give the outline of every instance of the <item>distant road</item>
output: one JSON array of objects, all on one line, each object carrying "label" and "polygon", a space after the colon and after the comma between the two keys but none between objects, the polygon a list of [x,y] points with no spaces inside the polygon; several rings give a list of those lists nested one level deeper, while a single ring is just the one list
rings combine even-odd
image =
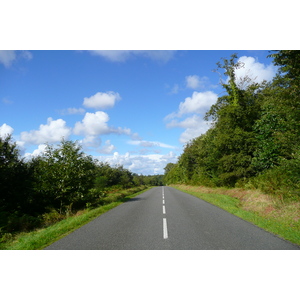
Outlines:
[{"label": "distant road", "polygon": [[169,187],[155,187],[102,215],[46,248],[48,250],[80,250],[98,250],[105,249],[110,250],[129,249],[170,249],[179,250],[183,249],[216,250],[252,250],[273,250],[299,250],[299,247],[259,228],[221,209],[188,194]]}]

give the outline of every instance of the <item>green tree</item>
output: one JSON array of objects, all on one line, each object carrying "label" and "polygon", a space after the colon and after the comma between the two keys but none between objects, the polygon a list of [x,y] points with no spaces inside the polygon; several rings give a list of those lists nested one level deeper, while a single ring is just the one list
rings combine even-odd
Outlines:
[{"label": "green tree", "polygon": [[169,163],[165,166],[164,171],[165,169],[165,175],[170,172],[170,170],[176,165],[173,163]]},{"label": "green tree", "polygon": [[235,62],[237,55],[232,55],[231,60],[223,59],[224,63],[217,63],[218,67],[225,70],[224,74],[229,76],[228,83],[222,84],[228,94],[218,98],[217,104],[212,106],[205,116],[206,120],[212,119],[214,123],[212,130],[214,138],[211,142],[210,148],[215,148],[212,151],[214,157],[215,165],[213,168],[214,172],[214,176],[219,178],[221,185],[226,185],[233,186],[239,179],[250,177],[256,173],[251,164],[256,145],[255,135],[253,129],[255,122],[260,116],[261,101],[261,90],[265,87],[266,83],[259,85],[255,83],[248,82],[247,86],[243,89],[237,86],[235,75],[235,71],[242,66]]},{"label": "green tree", "polygon": [[31,199],[31,170],[21,157],[17,144],[13,141],[11,136],[7,135],[6,137],[0,137],[0,227],[3,226],[5,230],[19,230],[19,224],[15,220],[25,215],[28,217],[34,215],[34,211]]},{"label": "green tree", "polygon": [[89,201],[89,190],[94,187],[96,165],[91,157],[84,154],[80,146],[75,142],[63,140],[59,146],[55,147],[48,145],[44,154],[35,160],[35,188],[38,198],[43,200],[46,207],[59,209],[60,213],[71,211],[73,207],[78,208],[84,207],[85,203]]},{"label": "green tree", "polygon": [[254,130],[258,143],[253,162],[258,171],[263,171],[274,167],[281,164],[282,160],[293,159],[294,155],[299,150],[300,140],[300,95],[299,91],[300,83],[300,51],[284,50],[280,50],[268,56],[273,58],[274,65],[279,66],[277,75],[270,86],[268,86],[264,92],[263,103],[261,112],[261,116],[254,126]]},{"label": "green tree", "polygon": [[290,93],[299,95],[300,91],[300,50],[279,50],[275,51],[267,57],[273,58],[274,65],[279,67],[277,79],[275,79],[277,84],[281,82],[282,85],[282,79],[288,88]]}]

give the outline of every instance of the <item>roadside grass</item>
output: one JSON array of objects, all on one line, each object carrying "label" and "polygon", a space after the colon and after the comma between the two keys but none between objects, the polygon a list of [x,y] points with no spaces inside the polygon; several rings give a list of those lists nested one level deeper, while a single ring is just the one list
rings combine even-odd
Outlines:
[{"label": "roadside grass", "polygon": [[29,232],[20,233],[2,244],[1,247],[2,250],[38,250],[43,249],[49,245],[74,231],[102,214],[132,198],[133,198],[151,188],[152,187],[143,187],[142,190],[140,187],[134,188],[113,194],[110,194],[107,200],[108,204],[92,209],[86,209],[78,212],[73,216],[71,216],[48,227]]},{"label": "roadside grass", "polygon": [[264,194],[257,190],[230,189],[220,188],[211,188],[195,186],[179,185],[170,185],[173,187],[181,191],[188,193],[225,210],[247,221],[256,225],[261,228],[295,244],[300,245],[300,203],[298,202],[290,203],[283,203],[277,199]]}]

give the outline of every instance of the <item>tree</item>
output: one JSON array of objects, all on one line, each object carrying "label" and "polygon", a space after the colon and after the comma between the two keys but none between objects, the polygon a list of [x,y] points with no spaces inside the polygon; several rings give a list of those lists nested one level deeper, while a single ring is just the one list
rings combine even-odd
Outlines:
[{"label": "tree", "polygon": [[169,163],[165,166],[164,171],[165,169],[165,175],[170,172],[170,170],[176,165],[173,163]]},{"label": "tree", "polygon": [[[22,217],[24,215],[34,215],[34,212],[31,200],[31,170],[20,156],[20,154],[16,144],[12,139],[11,135],[7,135],[6,137],[0,137],[0,226],[6,227],[14,219]],[[10,226],[12,230],[17,229],[18,225],[15,222]]]},{"label": "tree", "polygon": [[299,91],[300,83],[300,51],[282,50],[269,55],[273,60],[274,64],[279,67],[277,75],[273,81],[264,92],[263,103],[261,111],[261,116],[254,126],[254,130],[258,143],[254,156],[253,164],[260,172],[274,167],[280,165],[283,160],[289,159],[293,159],[295,153],[299,150],[300,140],[300,95]]},{"label": "tree", "polygon": [[290,93],[295,93],[299,96],[300,88],[300,50],[278,50],[268,56],[269,57],[273,58],[274,65],[279,67],[277,79],[276,82],[283,80],[288,86]]},{"label": "tree", "polygon": [[59,209],[60,213],[70,211],[71,211],[74,205],[77,208],[84,207],[84,205],[88,200],[89,190],[94,187],[95,171],[96,167],[92,158],[84,154],[79,145],[75,142],[63,140],[59,146],[55,148],[52,146],[48,145],[44,154],[35,160],[35,188],[38,199],[43,199],[45,205],[51,208]]},{"label": "tree", "polygon": [[241,67],[241,64],[235,62],[236,55],[232,55],[231,60],[223,59],[223,64],[217,63],[218,67],[225,70],[224,74],[229,76],[228,83],[222,84],[228,94],[219,98],[216,104],[212,106],[205,116],[206,121],[212,118],[214,124],[212,131],[215,137],[211,142],[215,150],[213,150],[215,162],[214,175],[218,177],[221,185],[226,185],[233,186],[239,179],[253,176],[255,172],[251,163],[256,145],[255,135],[253,129],[255,122],[260,116],[261,98],[261,92],[266,83],[260,85],[248,82],[247,86],[243,89],[239,88],[236,83],[235,74],[235,70]]}]

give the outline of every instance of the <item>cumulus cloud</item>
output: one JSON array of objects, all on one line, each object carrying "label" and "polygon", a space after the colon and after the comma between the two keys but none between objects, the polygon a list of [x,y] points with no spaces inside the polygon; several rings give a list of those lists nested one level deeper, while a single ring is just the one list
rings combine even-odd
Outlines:
[{"label": "cumulus cloud", "polygon": [[116,148],[115,146],[111,144],[110,140],[108,140],[104,143],[106,144],[101,148],[97,150],[97,152],[105,154],[111,154]]},{"label": "cumulus cloud", "polygon": [[167,128],[184,128],[185,130],[180,136],[179,140],[181,143],[185,143],[192,139],[197,137],[204,133],[210,128],[211,124],[211,122],[204,121],[203,118],[196,114],[192,116],[187,118],[182,121],[174,120],[167,124]]},{"label": "cumulus cloud", "polygon": [[194,92],[191,97],[187,97],[184,101],[179,104],[179,108],[177,112],[174,112],[170,114],[165,117],[165,120],[168,120],[173,119],[177,117],[181,117],[186,114],[197,113],[205,113],[211,106],[211,105],[215,104],[219,96],[215,93],[210,91],[205,91],[207,92]]},{"label": "cumulus cloud", "polygon": [[66,126],[66,122],[65,121],[61,119],[53,120],[52,118],[48,118],[47,120],[47,124],[42,124],[40,125],[39,130],[32,130],[28,132],[21,132],[21,141],[32,144],[54,143],[62,140],[62,138],[68,139],[71,133],[71,129]]},{"label": "cumulus cloud", "polygon": [[80,141],[79,142],[83,147],[86,150],[90,150],[90,148],[97,148],[101,146],[102,141],[100,137],[98,136],[89,135]]},{"label": "cumulus cloud", "polygon": [[257,83],[261,83],[264,80],[268,81],[272,80],[275,75],[277,71],[277,68],[272,64],[266,65],[258,62],[258,60],[253,57],[252,57],[243,56],[238,59],[238,62],[242,62],[243,66],[242,68],[236,70],[236,80],[237,84],[242,84],[243,80],[242,82],[243,77],[247,76],[253,81]]},{"label": "cumulus cloud", "polygon": [[104,146],[102,147],[101,148],[102,142],[102,141],[100,137],[98,136],[93,136],[89,135],[91,136],[86,136],[83,140],[79,141],[85,151],[95,151],[99,153],[107,154],[111,154],[116,148],[113,144],[112,146],[110,139],[106,141]]},{"label": "cumulus cloud", "polygon": [[118,165],[122,165],[126,168],[135,173],[140,174],[146,175],[159,174],[164,174],[164,167],[170,162],[175,163],[179,157],[172,151],[164,155],[160,154],[138,155],[131,155],[127,152],[126,154],[122,155],[116,152],[111,156],[102,156],[96,157],[101,161],[109,163],[112,166]]},{"label": "cumulus cloud", "polygon": [[209,123],[202,121],[198,123],[198,126],[192,127],[188,127],[180,136],[179,141],[184,144],[195,138],[200,136],[200,135],[205,133],[210,127],[211,126],[210,123]]},{"label": "cumulus cloud", "polygon": [[5,123],[1,126],[0,127],[0,137],[4,138],[8,135],[11,135],[13,133],[14,129],[10,126]]},{"label": "cumulus cloud", "polygon": [[106,134],[110,132],[109,126],[107,124],[108,120],[109,122],[109,117],[107,113],[100,111],[95,112],[97,113],[86,113],[82,121],[76,123],[74,129],[74,134],[79,135],[83,134],[89,136],[104,134]]},{"label": "cumulus cloud", "polygon": [[193,97],[187,97],[184,102],[181,102],[179,106],[179,116],[182,116],[183,114],[194,113],[200,113],[209,108],[217,101],[218,97],[216,93],[209,91],[205,91],[207,92],[194,92],[192,96]]},{"label": "cumulus cloud", "polygon": [[105,93],[99,92],[94,95],[93,96],[84,98],[83,106],[96,109],[100,109],[111,108],[115,105],[115,102],[121,99],[120,95],[119,94],[112,91],[110,91]]},{"label": "cumulus cloud", "polygon": [[150,58],[152,60],[166,63],[167,62],[174,57],[174,55],[175,51],[171,50],[95,50],[89,52],[93,54],[93,55],[97,55],[105,58],[110,61],[115,62],[124,62],[128,60],[129,59],[139,56]]},{"label": "cumulus cloud", "polygon": [[9,68],[17,59],[18,58],[23,58],[27,60],[28,60],[32,59],[32,55],[31,52],[27,51],[22,51],[4,50],[0,50],[0,63],[1,63],[7,68]]},{"label": "cumulus cloud", "polygon": [[195,75],[189,75],[191,76],[186,76],[185,80],[186,84],[186,87],[189,88],[196,90],[205,88],[208,84],[209,86],[209,81],[208,77],[204,76],[200,78],[199,76]]},{"label": "cumulus cloud", "polygon": [[195,75],[190,75],[192,76],[187,76],[186,79],[186,84],[187,88],[189,88],[196,89],[200,87],[200,80],[199,76]]},{"label": "cumulus cloud", "polygon": [[46,144],[40,144],[37,149],[36,149],[31,153],[25,153],[24,157],[29,160],[42,154],[46,152],[45,151],[47,146]]},{"label": "cumulus cloud", "polygon": [[[184,128],[185,130],[180,136],[179,140],[181,143],[185,143],[194,138],[206,132],[210,127],[211,123],[203,120],[204,115],[211,105],[215,104],[219,96],[213,92],[209,91],[203,92],[197,92],[195,91],[190,98],[189,96],[182,102],[179,105],[178,111],[170,114],[165,117],[165,121],[167,121],[166,128]],[[185,119],[182,119],[185,115]]]},{"label": "cumulus cloud", "polygon": [[130,129],[118,127],[119,128],[112,127],[107,124],[109,120],[109,118],[108,114],[102,111],[98,111],[94,113],[86,113],[82,121],[76,123],[73,131],[75,135],[80,135],[82,134],[88,136],[94,136],[114,133],[117,134],[124,134],[128,135],[132,134]]}]

